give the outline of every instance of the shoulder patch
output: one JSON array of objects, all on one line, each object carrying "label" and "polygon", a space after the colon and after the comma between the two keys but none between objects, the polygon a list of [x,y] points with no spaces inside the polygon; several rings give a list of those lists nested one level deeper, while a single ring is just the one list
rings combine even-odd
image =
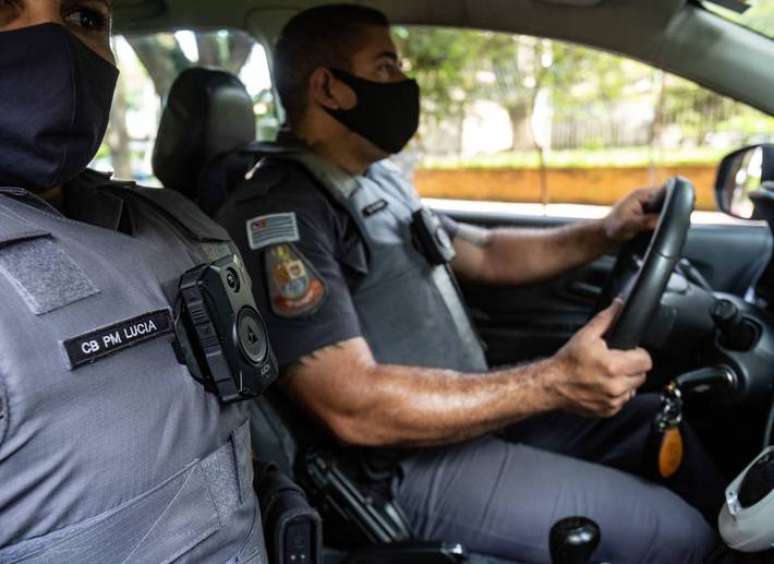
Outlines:
[{"label": "shoulder patch", "polygon": [[259,216],[248,220],[246,224],[247,234],[247,239],[251,250],[258,250],[275,244],[297,242],[300,238],[295,213],[282,213]]},{"label": "shoulder patch", "polygon": [[268,292],[272,311],[279,317],[288,318],[297,318],[312,315],[319,309],[327,295],[327,288],[320,276],[311,264],[293,244],[279,244],[269,248],[264,252]]}]

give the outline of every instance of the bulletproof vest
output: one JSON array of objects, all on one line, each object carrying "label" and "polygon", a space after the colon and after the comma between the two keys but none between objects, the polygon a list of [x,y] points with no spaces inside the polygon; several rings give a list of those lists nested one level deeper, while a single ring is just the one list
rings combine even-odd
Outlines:
[{"label": "bulletproof vest", "polygon": [[353,177],[325,163],[311,153],[304,151],[290,151],[282,157],[300,164],[313,176],[318,186],[326,191],[349,212],[361,234],[368,254],[368,271],[352,289],[352,296],[365,338],[378,362],[449,369],[465,372],[480,372],[488,370],[480,340],[474,330],[448,265],[433,266],[422,253],[413,238],[411,226],[413,213],[422,208],[422,204],[411,185],[396,168],[385,161],[372,165],[364,175]]},{"label": "bulletproof vest", "polygon": [[120,185],[90,173],[82,178],[83,188],[92,190],[102,209],[125,208],[131,221],[131,234],[67,218],[24,190],[0,187],[0,497],[0,562],[266,562],[260,513],[253,489],[247,402],[225,405],[195,381],[174,354],[169,322],[180,275],[192,267],[235,252],[226,233],[181,196],[171,191]]}]

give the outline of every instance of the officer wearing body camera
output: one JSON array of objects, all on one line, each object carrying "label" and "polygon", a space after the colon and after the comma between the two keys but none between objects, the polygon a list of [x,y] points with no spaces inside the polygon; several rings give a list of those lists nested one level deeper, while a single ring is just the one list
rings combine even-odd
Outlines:
[{"label": "officer wearing body camera", "polygon": [[[0,355],[0,562],[266,562],[266,553],[253,479],[247,402],[232,401],[256,394],[256,390],[214,385],[207,365],[195,363],[196,331],[188,331],[181,283],[194,294],[204,286],[221,287],[225,297],[221,309],[200,311],[199,323],[211,323],[216,330],[232,316],[243,321],[245,356],[270,358],[258,318],[250,317],[249,279],[228,234],[177,193],[117,182],[85,168],[98,149],[106,127],[118,72],[109,45],[111,10],[107,0],[0,0]],[[223,340],[218,350],[248,381],[252,367],[233,363],[233,352]],[[228,283],[237,279],[248,294],[238,294]]]},{"label": "officer wearing body camera", "polygon": [[361,448],[374,480],[383,479],[419,537],[462,542],[469,550],[517,561],[548,562],[547,532],[558,517],[581,514],[597,521],[603,533],[597,558],[613,562],[700,562],[716,542],[711,520],[722,502],[722,480],[689,428],[684,430],[685,457],[679,473],[667,487],[643,478],[641,461],[659,398],[636,394],[652,365],[645,350],[609,350],[603,337],[621,305],[617,302],[594,318],[551,358],[514,368],[490,369],[456,287],[454,276],[490,284],[532,284],[594,260],[640,232],[652,229],[658,217],[645,211],[658,190],[637,190],[618,202],[604,219],[538,232],[509,229],[488,230],[458,223],[425,211],[411,184],[386,158],[403,148],[417,130],[420,94],[417,84],[403,73],[385,16],[369,7],[330,5],[303,11],[291,19],[278,38],[274,61],[276,84],[287,113],[287,129],[279,140],[281,153],[262,160],[218,214],[240,247],[254,281],[255,298],[264,308],[288,395],[339,442]]}]

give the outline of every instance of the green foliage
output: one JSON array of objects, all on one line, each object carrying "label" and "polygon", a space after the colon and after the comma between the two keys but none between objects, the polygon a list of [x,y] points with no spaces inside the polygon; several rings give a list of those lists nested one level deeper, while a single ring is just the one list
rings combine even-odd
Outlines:
[{"label": "green foliage", "polygon": [[[749,140],[761,135],[774,136],[774,119],[744,105],[716,94],[693,83],[624,57],[569,43],[516,35],[469,30],[413,27],[396,29],[396,42],[406,61],[407,71],[419,80],[423,94],[423,129],[426,133],[450,131],[472,111],[476,101],[485,100],[496,103],[508,113],[514,138],[512,149],[529,149],[531,142],[516,142],[535,111],[538,94],[543,94],[550,107],[552,124],[572,130],[572,147],[594,149],[631,144],[632,118],[640,125],[639,143],[657,148],[668,137],[670,145],[701,147],[721,133],[727,134],[730,143]],[[774,29],[774,0],[760,1],[748,14],[749,19],[762,28]]]},{"label": "green foliage", "polygon": [[753,29],[770,37],[774,37],[774,1],[770,0],[759,0],[753,4],[755,5],[742,16],[739,22]]},{"label": "green foliage", "polygon": [[442,120],[460,113],[467,97],[475,91],[475,80],[472,65],[476,57],[474,51],[479,41],[478,33],[444,28],[396,28],[395,33],[395,40],[407,66],[407,70],[416,77],[422,87],[426,113],[434,119]]},{"label": "green foliage", "polygon": [[774,0],[752,0],[747,2],[751,7],[742,14],[733,11],[712,3],[704,3],[705,7],[721,16],[731,20],[774,39]]}]

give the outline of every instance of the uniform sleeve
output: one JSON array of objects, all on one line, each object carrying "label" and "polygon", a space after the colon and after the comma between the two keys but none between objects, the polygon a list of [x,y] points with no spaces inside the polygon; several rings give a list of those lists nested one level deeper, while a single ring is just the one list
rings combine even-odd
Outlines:
[{"label": "uniform sleeve", "polygon": [[439,219],[443,227],[446,231],[450,239],[453,241],[457,235],[459,231],[460,227],[458,223],[453,219],[445,214],[436,212]]},{"label": "uniform sleeve", "polygon": [[[284,367],[317,350],[341,341],[361,336],[361,329],[341,263],[336,258],[341,255],[341,215],[345,212],[336,208],[315,186],[290,185],[274,188],[266,196],[241,202],[229,202],[219,214],[218,220],[229,232],[240,250],[253,284],[253,292],[258,306],[267,324],[269,337],[280,367]],[[272,307],[271,286],[265,253],[271,252],[271,246],[256,250],[251,249],[248,240],[247,224],[256,217],[288,213],[294,213],[300,239],[292,244],[292,248],[311,269],[310,275],[318,279],[324,287],[324,294],[320,303],[307,314],[292,318],[277,314]]]}]

